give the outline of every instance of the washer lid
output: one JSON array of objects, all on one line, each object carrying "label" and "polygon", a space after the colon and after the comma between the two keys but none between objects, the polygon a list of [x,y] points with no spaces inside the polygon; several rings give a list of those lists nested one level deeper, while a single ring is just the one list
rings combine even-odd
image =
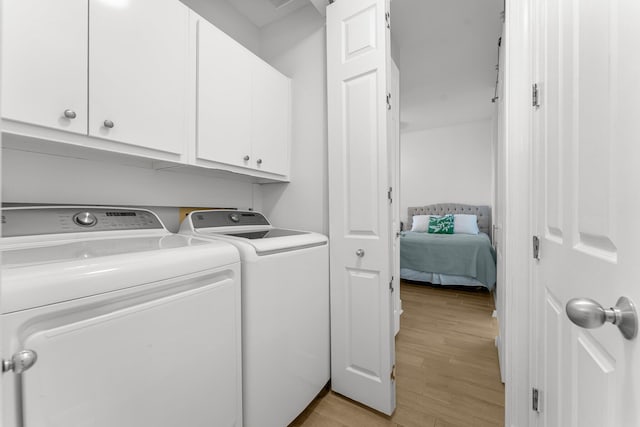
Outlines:
[{"label": "washer lid", "polygon": [[[193,236],[226,240],[236,245],[240,244],[247,245],[252,248],[259,255],[269,255],[277,253],[326,245],[328,241],[327,237],[318,233],[293,230],[277,229],[243,231],[242,233],[221,233],[214,228],[210,229],[201,229],[193,232]],[[280,230],[284,234],[271,238],[260,238],[259,236],[265,233]],[[246,236],[248,233],[252,237]]]},{"label": "washer lid", "polygon": [[[2,286],[0,290],[0,306],[2,314],[134,287],[189,275],[202,275],[206,271],[239,262],[238,250],[230,244],[177,235],[162,231],[161,235],[124,237],[121,233],[101,233],[102,238],[65,240],[38,242],[24,244],[4,245],[2,252]],[[115,234],[119,237],[105,238],[105,234]]]},{"label": "washer lid", "polygon": [[207,210],[203,211],[193,211],[183,221],[180,228],[180,233],[200,237],[223,238],[234,244],[246,244],[253,248],[258,255],[266,255],[317,246],[326,245],[328,240],[325,235],[306,231],[282,229],[274,228],[261,213],[250,211],[218,210]]}]

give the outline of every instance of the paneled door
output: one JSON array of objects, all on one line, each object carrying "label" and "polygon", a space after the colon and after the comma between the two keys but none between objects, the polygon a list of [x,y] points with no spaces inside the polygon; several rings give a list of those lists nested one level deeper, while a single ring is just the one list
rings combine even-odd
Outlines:
[{"label": "paneled door", "polygon": [[337,392],[386,414],[391,414],[395,408],[395,357],[391,271],[391,212],[388,194],[390,180],[388,139],[390,130],[391,113],[387,108],[387,96],[390,83],[390,33],[385,21],[390,0],[338,0],[327,7],[327,59],[329,142],[329,193],[331,305],[332,389]]},{"label": "paneled door", "polygon": [[540,239],[539,261],[534,261],[534,295],[538,304],[534,313],[539,352],[533,386],[540,390],[541,401],[536,418],[540,427],[628,427],[640,425],[638,394],[640,387],[640,342],[638,338],[626,339],[617,326],[610,323],[589,330],[571,323],[566,306],[583,309],[573,318],[593,316],[593,327],[599,324],[597,304],[582,300],[577,306],[573,298],[589,298],[607,309],[615,306],[619,297],[627,297],[636,304],[640,303],[640,230],[634,219],[640,210],[640,98],[638,41],[640,37],[640,3],[632,1],[570,1],[540,0],[535,2],[538,52],[537,79],[540,90],[540,107],[534,111],[534,128],[537,153],[534,166],[535,182],[536,232]]}]

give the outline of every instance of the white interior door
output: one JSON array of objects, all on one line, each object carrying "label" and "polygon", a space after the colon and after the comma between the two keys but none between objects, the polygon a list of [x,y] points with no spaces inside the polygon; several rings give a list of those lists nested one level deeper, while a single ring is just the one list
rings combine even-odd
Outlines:
[{"label": "white interior door", "polygon": [[388,0],[339,0],[327,7],[327,77],[328,81],[330,241],[332,388],[337,392],[387,414],[391,414],[395,407],[393,304],[391,289],[391,247],[390,236],[391,218],[387,193],[389,188],[388,139],[390,114],[386,104],[387,89],[389,84],[389,33],[384,17],[389,8]]},{"label": "white interior door", "polygon": [[595,329],[583,329],[571,323],[564,309],[571,298],[591,298],[607,308],[614,306],[619,297],[625,296],[640,304],[640,231],[633,219],[640,209],[640,103],[638,40],[640,36],[640,3],[632,2],[540,0],[536,2],[539,49],[538,80],[541,90],[540,107],[534,114],[537,150],[535,167],[537,232],[541,240],[540,259],[534,268],[538,345],[540,349],[535,380],[543,398],[538,424],[545,426],[602,427],[640,426],[640,406],[637,401],[640,384],[640,344],[638,338],[626,340],[616,326],[609,323]]}]

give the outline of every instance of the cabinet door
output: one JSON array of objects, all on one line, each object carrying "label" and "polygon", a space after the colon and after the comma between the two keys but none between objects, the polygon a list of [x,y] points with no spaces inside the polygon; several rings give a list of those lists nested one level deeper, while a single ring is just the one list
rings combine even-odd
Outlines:
[{"label": "cabinet door", "polygon": [[12,0],[3,2],[2,21],[2,114],[4,118],[83,134],[87,133],[87,84],[88,0],[69,0],[62,2],[53,2],[49,0]]},{"label": "cabinet door", "polygon": [[252,54],[227,35],[204,19],[195,17],[197,52],[197,122],[196,157],[200,159],[247,167],[254,164],[251,158],[250,136],[251,104],[251,66]]},{"label": "cabinet door", "polygon": [[89,41],[90,108],[89,135],[175,154],[182,154],[187,136],[188,56],[188,9],[176,0],[137,0],[129,2],[115,2],[99,1],[91,2]]},{"label": "cabinet door", "polygon": [[253,62],[252,73],[252,152],[254,161],[251,166],[262,171],[286,175],[289,171],[290,121],[290,79],[280,73],[268,64],[255,57]]}]

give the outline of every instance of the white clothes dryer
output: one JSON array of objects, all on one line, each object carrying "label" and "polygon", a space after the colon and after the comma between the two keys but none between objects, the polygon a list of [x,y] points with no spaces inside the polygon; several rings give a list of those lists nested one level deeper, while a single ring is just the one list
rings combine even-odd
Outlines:
[{"label": "white clothes dryer", "polygon": [[2,323],[1,346],[2,366],[3,426],[113,427],[242,426],[241,389],[240,268],[238,251],[233,246],[169,233],[155,214],[142,209],[90,207],[45,207],[41,208],[10,208],[2,210],[2,284],[0,292]]},{"label": "white clothes dryer", "polygon": [[240,252],[242,269],[243,405],[245,427],[285,427],[298,416],[328,382],[330,377],[329,291],[328,241],[326,236],[316,233],[274,228],[262,214],[250,211],[212,210],[191,212],[181,224],[180,233],[228,242],[234,245]]}]

